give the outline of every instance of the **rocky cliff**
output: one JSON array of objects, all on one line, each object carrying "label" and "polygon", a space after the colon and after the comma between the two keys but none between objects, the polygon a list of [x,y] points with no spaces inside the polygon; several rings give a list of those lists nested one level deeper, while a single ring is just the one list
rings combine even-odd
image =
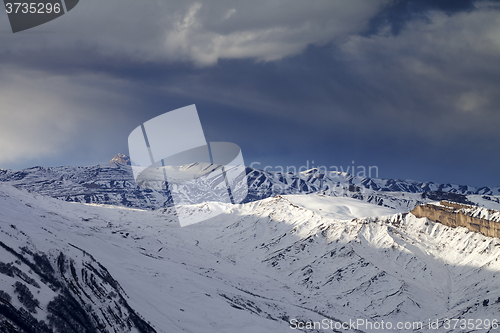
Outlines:
[{"label": "rocky cliff", "polygon": [[418,218],[424,217],[451,227],[464,227],[474,232],[480,233],[486,236],[500,238],[500,212],[483,208],[444,201],[442,201],[438,204],[431,204],[419,205],[410,212]]}]

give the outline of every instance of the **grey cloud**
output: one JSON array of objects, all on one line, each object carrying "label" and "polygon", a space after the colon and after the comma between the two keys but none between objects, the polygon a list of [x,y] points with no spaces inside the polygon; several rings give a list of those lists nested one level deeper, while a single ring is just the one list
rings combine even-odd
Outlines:
[{"label": "grey cloud", "polygon": [[2,35],[1,39],[10,45],[9,52],[29,52],[35,50],[56,50],[90,48],[103,55],[131,59],[135,61],[186,61],[201,65],[212,65],[222,58],[232,59],[251,58],[264,61],[275,60],[301,52],[310,44],[321,45],[358,32],[366,28],[369,20],[387,0],[360,1],[346,0],[316,0],[312,2],[296,0],[261,0],[252,2],[238,1],[199,2],[193,1],[146,2],[132,1],[83,1],[71,13],[45,25],[39,30],[64,31],[56,37],[52,34],[40,34],[32,35],[28,32],[16,36]]},{"label": "grey cloud", "polygon": [[0,164],[16,163],[67,154],[75,150],[89,154],[99,152],[99,142],[112,142],[106,132],[106,127],[120,124],[120,115],[131,101],[126,92],[126,83],[106,76],[91,74],[85,76],[75,77],[52,75],[44,71],[25,70],[21,68],[3,68],[0,72],[0,118]]},{"label": "grey cloud", "polygon": [[[394,96],[393,115],[403,123],[411,123],[422,128],[425,135],[441,138],[452,133],[457,134],[475,131],[487,132],[498,138],[499,112],[500,99],[496,92],[500,91],[500,69],[496,63],[500,52],[500,23],[498,11],[478,10],[473,12],[457,14],[451,17],[438,13],[428,15],[429,22],[416,21],[410,24],[408,28],[397,36],[389,35],[366,37],[356,37],[342,46],[343,52],[351,58],[352,63],[356,65],[356,72],[359,77],[370,78],[374,91],[378,91],[383,95]],[[390,90],[386,94],[381,90]]]},{"label": "grey cloud", "polygon": [[389,29],[392,33],[397,35],[407,27],[407,23],[417,19],[425,20],[426,14],[430,11],[439,11],[451,15],[461,12],[473,11],[478,1],[470,0],[421,0],[417,1],[407,0],[393,0],[386,7],[375,15],[370,21],[369,27],[365,35],[377,34],[380,29]]}]

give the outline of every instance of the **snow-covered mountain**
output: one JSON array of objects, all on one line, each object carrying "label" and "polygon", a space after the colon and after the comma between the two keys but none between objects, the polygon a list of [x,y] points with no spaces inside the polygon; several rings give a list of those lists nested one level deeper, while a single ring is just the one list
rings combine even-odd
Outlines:
[{"label": "snow-covered mountain", "polygon": [[[176,207],[194,215],[209,216],[214,210],[223,211],[221,215],[184,228],[179,227],[171,208],[148,210],[62,201],[0,183],[0,327],[7,332],[284,332],[297,328],[305,332],[406,332],[405,326],[423,325],[414,332],[495,332],[491,328],[500,310],[500,286],[497,282],[500,271],[500,239],[481,236],[464,228],[451,228],[424,218],[418,219],[402,207],[394,209],[346,197],[335,197],[319,193],[278,196],[239,205],[223,204],[214,202]],[[56,180],[67,184],[87,184],[81,178],[70,180],[70,168],[66,176]],[[98,173],[119,173],[126,169],[119,167],[100,168]],[[40,172],[35,169],[18,180],[29,180],[30,175]],[[62,176],[60,169],[51,171]],[[47,176],[43,181],[52,184]],[[123,178],[121,188],[128,181]]]},{"label": "snow-covered mountain", "polygon": [[118,154],[117,154],[110,160],[109,164],[116,164],[131,165],[131,162],[130,157],[127,156],[127,155],[120,153]]},{"label": "snow-covered mountain", "polygon": [[[394,208],[406,208],[410,210],[418,204],[434,200],[449,200],[457,202],[475,204],[481,206],[488,204],[500,207],[500,187],[484,187],[480,188],[448,184],[439,184],[387,179],[362,178],[345,173],[331,173],[327,175],[321,174],[316,168],[298,174],[288,173],[273,173],[247,167],[248,194],[244,202],[250,202],[278,195],[301,194],[319,192],[331,196],[352,197],[367,202]],[[8,170],[0,170],[0,181],[31,191],[67,201],[116,205],[145,209],[153,209],[170,206],[173,202],[169,192],[160,188],[144,189],[137,187],[132,174],[131,167],[123,164],[114,164],[83,167],[36,167],[18,171]],[[195,200],[190,201],[190,197],[195,197],[196,193],[190,193],[190,188],[179,183],[180,192],[186,193],[183,204],[198,202]],[[177,170],[179,174],[199,172],[199,163],[194,163]],[[215,188],[221,184],[215,182],[202,185],[206,188]]]}]

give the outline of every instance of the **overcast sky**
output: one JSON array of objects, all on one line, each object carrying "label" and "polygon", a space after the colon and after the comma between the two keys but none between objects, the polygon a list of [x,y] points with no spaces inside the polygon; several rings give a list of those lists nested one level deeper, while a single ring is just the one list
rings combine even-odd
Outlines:
[{"label": "overcast sky", "polygon": [[107,163],[117,152],[128,154],[127,139],[131,131],[142,123],[165,112],[196,103],[207,141],[229,141],[240,145],[247,165],[257,161],[261,166],[300,166],[304,165],[348,167],[354,162],[356,166],[378,166],[379,177],[486,186],[500,186],[500,1],[438,0],[401,1],[377,0],[221,0],[205,1],[173,0],[117,1],[82,0],[71,12],[51,22],[24,32],[12,34],[6,13],[0,13],[0,168],[20,169],[33,166],[84,165]]}]

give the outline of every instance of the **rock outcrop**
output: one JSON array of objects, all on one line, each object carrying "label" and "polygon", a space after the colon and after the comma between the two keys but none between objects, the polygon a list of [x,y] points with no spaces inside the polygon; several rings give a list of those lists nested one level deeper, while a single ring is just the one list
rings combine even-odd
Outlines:
[{"label": "rock outcrop", "polygon": [[119,153],[112,158],[109,163],[110,165],[114,164],[118,164],[131,165],[131,163],[130,159],[127,155]]},{"label": "rock outcrop", "polygon": [[420,218],[425,217],[433,221],[452,227],[464,227],[474,232],[480,233],[486,236],[500,238],[500,212],[493,210],[489,210],[479,207],[444,201],[442,201],[438,204],[431,204],[419,205],[411,211],[412,214]]}]

